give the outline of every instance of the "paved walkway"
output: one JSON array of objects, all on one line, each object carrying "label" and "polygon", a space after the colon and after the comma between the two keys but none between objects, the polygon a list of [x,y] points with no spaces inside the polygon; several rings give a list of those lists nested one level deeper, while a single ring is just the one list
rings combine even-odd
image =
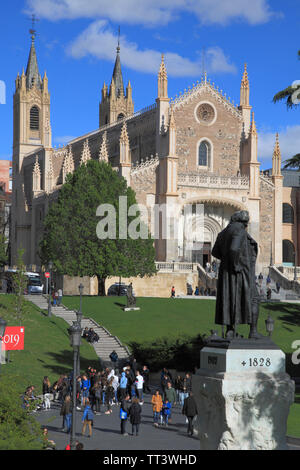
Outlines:
[{"label": "paved walkway", "polygon": [[[93,328],[99,337],[99,341],[92,344],[96,353],[104,365],[112,365],[109,356],[114,349],[117,353],[120,361],[128,359],[129,355],[128,349],[122,345],[121,341],[110,333],[106,328],[99,325],[92,319],[90,318],[83,317],[81,322],[83,330],[86,327]],[[52,314],[65,320],[70,326],[76,319],[76,312],[68,309],[63,305],[59,306],[52,306]],[[27,299],[43,310],[48,310],[48,301],[45,295],[28,295]]]},{"label": "paved walkway", "polygon": [[[84,412],[76,411],[76,439],[84,444],[84,450],[195,450],[199,450],[199,442],[197,437],[189,437],[187,434],[187,426],[185,422],[185,418],[181,412],[181,407],[176,405],[173,411],[172,422],[167,428],[163,427],[157,428],[153,426],[153,417],[151,402],[151,395],[148,393],[142,406],[142,421],[140,427],[139,436],[122,436],[120,432],[119,405],[112,406],[112,412],[109,416],[105,414],[106,406],[102,405],[101,415],[95,415],[93,430],[93,434],[91,438],[81,436],[81,431],[82,425],[81,420]],[[64,450],[71,437],[61,430],[62,424],[62,417],[59,415],[60,411],[60,404],[54,403],[49,411],[40,411],[33,414],[40,424],[48,428],[48,433],[49,439],[55,440],[58,450]],[[126,431],[131,434],[131,425],[128,421]]]}]

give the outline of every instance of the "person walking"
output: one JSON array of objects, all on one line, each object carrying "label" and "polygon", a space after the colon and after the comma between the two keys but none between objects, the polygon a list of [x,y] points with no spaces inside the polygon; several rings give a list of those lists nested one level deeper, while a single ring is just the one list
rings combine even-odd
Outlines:
[{"label": "person walking", "polygon": [[150,373],[149,368],[145,365],[144,365],[141,373],[143,377],[144,381],[143,386],[143,392],[146,393],[151,393],[151,390],[149,386]]},{"label": "person walking", "polygon": [[183,404],[182,414],[185,415],[188,421],[188,427],[187,432],[191,437],[193,434],[193,421],[194,417],[198,414],[197,405],[192,392],[190,392],[188,397],[184,399],[184,406]]},{"label": "person walking", "polygon": [[139,403],[139,399],[135,397],[135,398],[132,399],[132,403],[129,409],[130,422],[132,426],[132,436],[136,435],[137,436],[138,436],[140,424],[141,422],[141,413],[142,409]]},{"label": "person walking", "polygon": [[124,436],[128,436],[128,434],[126,431],[126,427],[129,411],[129,402],[130,396],[127,394],[123,400],[121,401],[120,410],[120,420],[121,434]]},{"label": "person walking", "polygon": [[61,305],[63,294],[63,292],[61,288],[59,288],[57,292],[58,293],[57,304],[59,306]]},{"label": "person walking", "polygon": [[171,298],[175,298],[175,288],[176,287],[172,286],[171,293]]},{"label": "person walking", "polygon": [[125,372],[122,372],[121,375],[119,390],[120,390],[120,401],[124,400],[127,394],[127,390],[128,380]]},{"label": "person walking", "polygon": [[174,388],[172,386],[171,382],[168,382],[167,384],[167,388],[165,389],[164,396],[164,401],[166,401],[167,400],[170,404],[170,411],[168,414],[168,418],[167,423],[172,421],[171,411],[172,407],[176,404],[176,392]]},{"label": "person walking", "polygon": [[171,415],[171,413],[172,405],[167,398],[164,401],[162,408],[161,414],[162,418],[162,423],[160,424],[164,424],[167,428]]},{"label": "person walking", "polygon": [[154,426],[157,427],[158,427],[159,423],[159,420],[163,405],[162,395],[161,397],[160,392],[160,391],[158,388],[155,393],[152,397],[151,401],[153,410],[153,418]]},{"label": "person walking", "polygon": [[135,388],[136,386],[137,396],[138,398],[140,403],[143,404],[143,387],[144,381],[143,377],[138,370],[136,373]]},{"label": "person walking", "polygon": [[101,382],[102,381],[98,380],[93,387],[94,399],[94,405],[96,409],[96,415],[100,415],[101,413],[101,407],[102,389]]},{"label": "person walking", "polygon": [[[61,407],[60,414],[63,417],[62,430],[67,432],[68,433],[70,432],[71,428],[72,411],[71,408],[71,397],[70,395],[66,395],[66,396],[63,403]],[[66,425],[66,430],[65,428]]]},{"label": "person walking", "polygon": [[86,435],[85,434],[86,428],[88,426],[89,433],[88,437],[90,438],[92,435],[92,429],[94,417],[94,414],[91,408],[90,403],[88,397],[85,402],[85,406],[83,415],[82,420],[83,424],[82,431],[82,436]]},{"label": "person walking", "polygon": [[50,410],[51,406],[50,398],[51,396],[51,386],[49,378],[46,375],[43,380],[42,388],[43,398],[43,402],[45,410]]},{"label": "person walking", "polygon": [[105,402],[107,406],[107,412],[106,410],[105,414],[111,414],[112,412],[111,406],[112,406],[114,395],[114,389],[112,385],[113,379],[114,378],[111,378],[107,385],[106,389],[105,390]]},{"label": "person walking", "polygon": [[83,375],[82,378],[81,384],[82,390],[82,406],[84,407],[89,396],[90,386],[91,388],[91,383],[89,379],[88,380],[87,375]]}]

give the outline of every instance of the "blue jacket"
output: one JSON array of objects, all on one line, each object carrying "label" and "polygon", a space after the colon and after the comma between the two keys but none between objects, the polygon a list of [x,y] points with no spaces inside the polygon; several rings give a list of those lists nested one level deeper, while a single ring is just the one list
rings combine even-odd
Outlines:
[{"label": "blue jacket", "polygon": [[127,386],[127,382],[128,382],[125,372],[122,372],[120,382],[120,388],[126,388]]},{"label": "blue jacket", "polygon": [[81,388],[84,389],[85,389],[89,390],[91,386],[90,380],[88,379],[86,380],[82,380],[81,384]]},{"label": "blue jacket", "polygon": [[94,415],[90,405],[86,405],[84,411],[82,419],[82,421],[88,420],[92,420],[94,419]]},{"label": "blue jacket", "polygon": [[163,403],[162,413],[167,416],[169,416],[171,412],[171,408],[172,406],[170,402],[166,403]]}]

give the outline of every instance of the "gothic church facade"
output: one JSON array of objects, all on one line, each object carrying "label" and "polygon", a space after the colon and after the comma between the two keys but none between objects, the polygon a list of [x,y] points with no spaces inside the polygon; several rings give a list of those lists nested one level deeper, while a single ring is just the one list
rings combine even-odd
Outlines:
[{"label": "gothic church facade", "polygon": [[50,121],[50,98],[47,75],[41,78],[38,67],[35,45],[35,36],[33,35],[26,72],[17,75],[14,102],[12,245],[12,264],[16,262],[17,250],[22,246],[25,250],[25,264],[39,265],[38,245],[43,233],[43,220],[51,203],[55,200],[68,174],[90,159],[106,160],[120,174],[135,191],[139,203],[145,205],[149,211],[156,204],[164,204],[178,213],[178,225],[184,227],[184,206],[189,205],[204,204],[204,225],[201,240],[191,240],[196,246],[188,246],[184,235],[170,239],[156,239],[156,261],[193,261],[202,264],[212,261],[211,250],[217,235],[228,223],[233,212],[243,209],[248,210],[251,216],[250,233],[257,240],[259,247],[258,269],[261,270],[272,262],[276,265],[282,265],[282,196],[281,154],[277,135],[274,148],[272,174],[268,176],[261,172],[257,151],[257,133],[253,110],[250,103],[250,87],[246,65],[243,72],[240,91],[240,103],[236,105],[206,77],[172,99],[168,95],[168,81],[166,65],[163,56],[158,73],[158,92],[154,103],[142,110],[134,112],[133,91],[130,82],[124,90],[119,45],[110,86],[103,85],[99,113],[99,129],[71,141],[62,148],[53,148]]}]

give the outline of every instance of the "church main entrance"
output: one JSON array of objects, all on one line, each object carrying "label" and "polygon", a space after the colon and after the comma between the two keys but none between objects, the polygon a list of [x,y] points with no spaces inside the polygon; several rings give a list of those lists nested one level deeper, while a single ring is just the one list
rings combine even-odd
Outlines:
[{"label": "church main entrance", "polygon": [[198,249],[194,247],[192,254],[192,262],[194,263],[198,263],[205,268],[206,264],[209,263],[211,264],[211,248],[212,250],[211,242],[204,242],[202,248]]}]

